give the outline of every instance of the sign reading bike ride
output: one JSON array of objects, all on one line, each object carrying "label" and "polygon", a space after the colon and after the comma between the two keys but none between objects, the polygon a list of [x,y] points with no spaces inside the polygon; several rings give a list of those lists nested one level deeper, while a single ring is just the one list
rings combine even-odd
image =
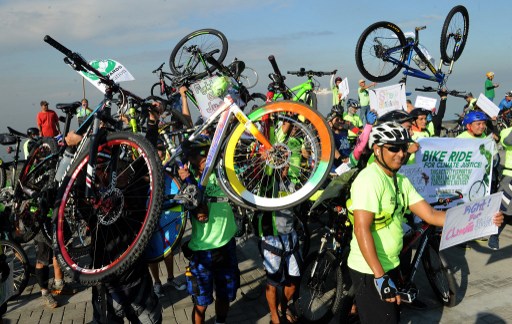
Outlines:
[{"label": "sign reading bike ride", "polygon": [[480,198],[474,201],[448,209],[446,213],[446,217],[441,239],[440,250],[474,239],[498,233],[498,228],[493,222],[493,218],[495,214],[500,208],[503,192],[499,192],[492,195]]},{"label": "sign reading bike ride", "polygon": [[[458,191],[462,193],[464,202],[474,201],[490,193],[490,183],[495,145],[493,140],[489,138],[485,139],[432,138],[420,138],[418,142],[421,148],[415,153],[414,163],[409,163],[401,168],[399,172],[408,177],[415,188],[428,202],[433,202],[441,198],[451,197]],[[462,202],[455,201],[448,208]]]},{"label": "sign reading bike ride", "polygon": [[[129,71],[120,63],[114,60],[109,59],[105,60],[98,60],[90,61],[89,63],[93,68],[97,69],[100,73],[116,83],[135,80]],[[92,73],[80,71],[78,71],[79,74],[92,84],[103,93],[105,93],[106,86],[102,83],[100,81],[98,76]]]},{"label": "sign reading bike ride", "polygon": [[377,115],[380,116],[390,111],[397,110],[406,110],[406,99],[405,84],[399,84],[375,89],[368,89],[369,96],[370,102],[370,108],[376,111]]}]

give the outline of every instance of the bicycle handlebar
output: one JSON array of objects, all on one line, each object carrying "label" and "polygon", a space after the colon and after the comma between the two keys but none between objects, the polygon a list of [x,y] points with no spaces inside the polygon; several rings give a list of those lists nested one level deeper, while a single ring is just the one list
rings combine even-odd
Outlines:
[{"label": "bicycle handlebar", "polygon": [[158,68],[151,72],[153,73],[157,73],[158,71],[162,71],[162,69],[165,64],[165,62],[161,64]]},{"label": "bicycle handlebar", "polygon": [[336,70],[329,72],[325,72],[309,70],[307,71],[303,68],[302,68],[298,71],[287,71],[288,74],[295,75],[301,77],[308,75],[306,76],[317,76],[319,77],[328,75],[332,75],[336,73],[338,71]]},{"label": "bicycle handlebar", "polygon": [[[466,94],[466,91],[462,91],[453,90],[449,91],[445,91],[447,95],[450,95],[455,97],[459,97],[463,98]],[[432,88],[434,87],[425,87],[425,86],[422,88],[415,88],[415,91],[424,92],[440,92],[443,90],[437,89]]]}]

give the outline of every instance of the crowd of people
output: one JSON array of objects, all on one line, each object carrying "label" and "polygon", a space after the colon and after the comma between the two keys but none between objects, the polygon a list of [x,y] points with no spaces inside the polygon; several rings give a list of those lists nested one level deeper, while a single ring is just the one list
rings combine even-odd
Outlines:
[{"label": "crowd of people", "polygon": [[[399,321],[398,307],[400,300],[395,283],[400,266],[399,254],[402,246],[404,215],[411,212],[426,222],[443,227],[446,213],[433,209],[418,193],[407,178],[398,172],[401,166],[414,160],[414,154],[419,150],[418,138],[440,136],[446,106],[447,92],[442,89],[438,91],[439,105],[434,111],[413,106],[411,101],[407,101],[407,109],[392,111],[380,116],[371,108],[368,89],[378,84],[359,80],[358,98],[344,100],[338,89],[342,78],[331,78],[333,96],[332,109],[326,117],[335,141],[333,172],[342,164],[361,169],[352,185],[349,212],[353,228],[353,235],[348,263],[355,294],[355,305],[352,311],[357,313],[362,323],[386,322],[395,323]],[[189,262],[184,274],[186,282],[174,278],[173,255],[164,260],[168,275],[166,284],[162,285],[157,264],[147,265],[140,260],[119,278],[100,288],[93,287],[94,322],[123,323],[123,317],[133,322],[162,323],[161,306],[158,298],[163,296],[165,286],[180,290],[187,290],[194,303],[192,323],[204,323],[206,308],[214,303],[217,324],[226,322],[231,302],[235,299],[240,283],[235,237],[237,230],[233,209],[217,182],[217,178],[214,172],[208,182],[203,201],[196,209],[190,211],[191,236],[180,248]],[[300,252],[297,234],[294,229],[295,214],[293,210],[256,213],[260,249],[267,280],[266,293],[271,323],[294,323],[298,321],[293,302],[297,295],[304,256]],[[488,245],[492,250],[499,250],[499,236],[512,212],[510,205],[512,174],[512,127],[498,132],[491,119],[479,108],[472,94],[467,94],[463,123],[465,130],[458,138],[483,138],[490,136],[504,148],[505,158],[501,181],[495,190],[505,192],[500,210],[492,219],[500,230],[489,238]],[[52,295],[76,293],[64,283],[64,277],[48,243],[43,238],[35,236],[37,259],[35,271],[44,304],[52,309],[59,305]],[[210,137],[206,134],[183,145],[183,161],[187,162],[179,171],[180,180],[201,177],[210,145]],[[35,122],[37,126],[27,129],[28,138],[24,149],[26,158],[38,137],[57,137],[61,132],[57,114],[49,108],[48,102],[43,100]],[[158,111],[150,114],[146,136],[158,149]],[[493,102],[498,84],[493,83],[494,73],[488,72],[484,87],[485,95]],[[76,112],[79,126],[91,112],[86,98]],[[182,100],[181,111],[192,123],[184,86],[180,91]],[[512,106],[512,90],[499,103],[500,112],[507,112]],[[74,145],[81,139],[71,132],[66,138],[67,145]],[[49,264],[53,264],[54,277],[53,287],[49,287]],[[165,150],[159,149],[161,160],[166,161]],[[288,173],[289,169],[285,168],[281,172]],[[101,302],[106,299],[106,307]]]}]

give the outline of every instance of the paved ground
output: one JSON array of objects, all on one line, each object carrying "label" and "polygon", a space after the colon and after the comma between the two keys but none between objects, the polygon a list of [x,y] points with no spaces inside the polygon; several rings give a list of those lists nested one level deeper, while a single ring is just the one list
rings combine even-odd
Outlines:
[{"label": "paved ground", "polygon": [[[419,274],[416,280],[419,284],[421,298],[429,307],[421,311],[403,307],[402,322],[407,323],[512,323],[512,258],[512,226],[508,226],[501,236],[501,248],[498,252],[487,249],[486,242],[470,242],[470,249],[452,248],[449,252],[459,285],[458,298],[458,305],[452,308],[443,308],[436,301],[423,273]],[[33,276],[27,288],[19,299],[9,303],[8,311],[4,318],[4,323],[89,323],[92,319],[91,296],[90,289],[84,287],[80,292],[73,296],[58,296],[58,301],[63,305],[53,310],[48,309],[41,305],[39,290]],[[228,320],[229,323],[268,323],[269,319],[263,285],[264,273],[254,240],[250,240],[239,247],[239,265],[242,275],[242,285],[236,300],[232,305]],[[164,323],[191,323],[190,318],[192,303],[186,292],[179,292],[168,287],[162,299]],[[186,260],[180,254],[175,259],[175,276],[182,276]],[[208,323],[214,324],[213,306],[207,312]],[[34,248],[28,244],[25,247],[33,262]],[[161,277],[164,281],[166,277],[164,266]],[[340,322],[335,319],[332,323]]]}]

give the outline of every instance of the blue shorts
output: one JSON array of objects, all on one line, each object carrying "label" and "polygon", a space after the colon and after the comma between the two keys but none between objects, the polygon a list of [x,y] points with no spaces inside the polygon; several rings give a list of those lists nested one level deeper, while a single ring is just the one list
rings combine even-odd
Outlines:
[{"label": "blue shorts", "polygon": [[236,255],[236,244],[234,238],[225,245],[219,248],[205,251],[194,251],[186,270],[187,288],[195,304],[201,306],[207,306],[214,302],[213,293],[215,283],[216,298],[231,302],[235,300],[237,290],[240,285],[240,272],[238,268],[238,263]]}]

